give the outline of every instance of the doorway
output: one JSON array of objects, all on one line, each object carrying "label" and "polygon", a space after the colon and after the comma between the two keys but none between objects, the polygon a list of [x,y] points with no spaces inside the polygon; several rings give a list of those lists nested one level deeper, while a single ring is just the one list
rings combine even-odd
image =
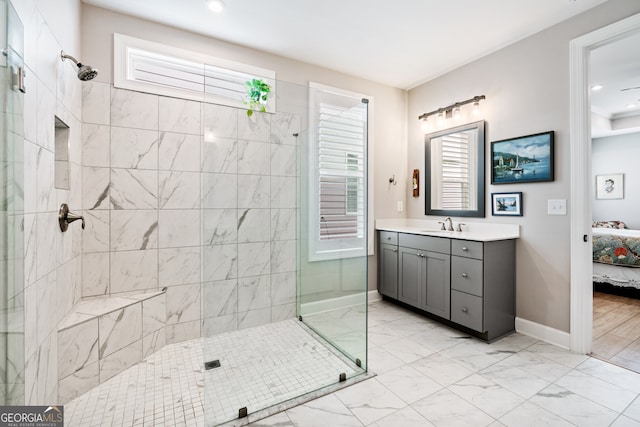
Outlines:
[{"label": "doorway", "polygon": [[571,237],[571,311],[570,320],[571,350],[578,353],[587,354],[592,352],[593,337],[592,242],[591,236],[593,184],[592,173],[591,115],[589,58],[593,50],[640,30],[640,13],[587,34],[571,41],[570,46],[570,70],[571,74],[570,91],[571,113],[570,117],[571,171]]}]

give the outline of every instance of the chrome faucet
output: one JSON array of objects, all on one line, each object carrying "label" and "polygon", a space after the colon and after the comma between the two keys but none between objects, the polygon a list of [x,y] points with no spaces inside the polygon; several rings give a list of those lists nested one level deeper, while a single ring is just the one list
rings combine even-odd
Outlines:
[{"label": "chrome faucet", "polygon": [[446,228],[447,231],[454,231],[453,225],[452,221],[450,217],[446,217],[443,224],[443,230],[448,221],[448,225]]}]

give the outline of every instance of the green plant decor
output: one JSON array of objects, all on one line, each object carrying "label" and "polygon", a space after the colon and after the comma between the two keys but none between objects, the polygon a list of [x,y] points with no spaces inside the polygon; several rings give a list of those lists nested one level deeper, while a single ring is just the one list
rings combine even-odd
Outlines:
[{"label": "green plant decor", "polygon": [[254,110],[262,112],[266,112],[267,99],[272,87],[260,79],[254,79],[246,82],[247,99],[243,102],[249,106],[246,114],[251,117]]}]

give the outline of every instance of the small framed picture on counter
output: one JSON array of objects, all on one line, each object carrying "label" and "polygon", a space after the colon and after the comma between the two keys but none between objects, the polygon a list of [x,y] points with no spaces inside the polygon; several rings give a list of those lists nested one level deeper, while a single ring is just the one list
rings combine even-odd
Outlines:
[{"label": "small framed picture on counter", "polygon": [[508,193],[492,193],[492,216],[523,216],[522,203],[522,192],[510,192]]}]

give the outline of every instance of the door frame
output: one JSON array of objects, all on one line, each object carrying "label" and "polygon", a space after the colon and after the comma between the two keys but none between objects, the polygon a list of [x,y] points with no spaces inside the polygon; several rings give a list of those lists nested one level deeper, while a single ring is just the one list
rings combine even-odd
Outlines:
[{"label": "door frame", "polygon": [[571,253],[570,308],[570,350],[577,353],[586,354],[591,352],[593,337],[592,249],[591,235],[593,182],[592,172],[591,111],[589,79],[590,73],[590,54],[592,50],[616,40],[631,32],[640,30],[640,13],[574,39],[570,43],[570,167],[571,173],[570,222]]}]

